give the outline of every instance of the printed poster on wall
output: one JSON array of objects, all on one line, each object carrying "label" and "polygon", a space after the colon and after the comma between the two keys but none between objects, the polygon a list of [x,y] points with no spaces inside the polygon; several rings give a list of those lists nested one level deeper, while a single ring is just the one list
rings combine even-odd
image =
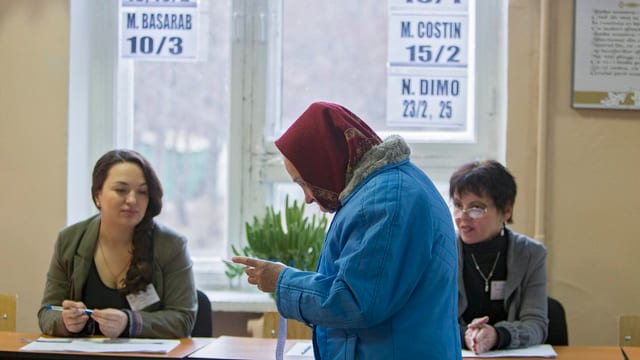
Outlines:
[{"label": "printed poster on wall", "polygon": [[574,58],[572,104],[573,108],[616,109],[640,109],[640,1],[600,0],[575,0],[574,5]]}]

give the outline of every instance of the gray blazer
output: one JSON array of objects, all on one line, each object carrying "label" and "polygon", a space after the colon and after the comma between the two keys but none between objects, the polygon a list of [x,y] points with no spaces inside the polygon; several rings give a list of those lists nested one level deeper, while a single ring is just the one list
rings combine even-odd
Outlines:
[{"label": "gray blazer", "polygon": [[[153,234],[153,247],[152,282],[161,301],[140,311],[130,312],[130,331],[132,319],[135,323],[135,333],[129,336],[157,338],[180,338],[189,337],[192,330],[197,309],[197,301],[192,262],[187,249],[187,242],[184,237],[161,225],[156,222]],[[39,325],[42,332],[49,335],[66,336],[70,335],[63,324],[61,312],[44,309],[44,305],[59,305],[66,299],[82,302],[82,293],[93,258],[100,225],[100,216],[96,215],[86,220],[70,226],[61,231],[56,242],[46,281],[42,302],[42,306],[38,312]]]},{"label": "gray blazer", "polygon": [[[507,258],[507,277],[505,287],[504,307],[507,312],[507,320],[496,323],[494,327],[503,327],[508,331],[511,337],[511,341],[507,348],[517,348],[540,344],[546,340],[548,329],[547,304],[546,249],[542,243],[521,234],[514,232],[507,228],[508,249]],[[462,276],[463,262],[461,240],[458,238],[458,277],[459,301],[458,316],[460,325],[466,327],[462,315],[468,306],[468,301]]]}]

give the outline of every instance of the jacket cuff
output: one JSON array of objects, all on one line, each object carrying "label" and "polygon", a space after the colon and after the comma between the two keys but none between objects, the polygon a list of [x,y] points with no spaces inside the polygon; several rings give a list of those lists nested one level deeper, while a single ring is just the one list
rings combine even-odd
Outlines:
[{"label": "jacket cuff", "polygon": [[281,272],[277,282],[275,295],[276,305],[279,313],[286,318],[289,318],[297,320],[305,324],[310,327],[313,327],[302,315],[301,303],[302,293],[301,291],[282,285],[287,283],[291,275],[298,272],[289,267],[285,267],[282,272]]},{"label": "jacket cuff", "polygon": [[496,332],[498,338],[496,344],[493,349],[503,349],[507,348],[511,341],[511,337],[509,332],[506,328],[502,327],[495,327]]},{"label": "jacket cuff", "polygon": [[127,309],[122,310],[127,314],[128,320],[128,337],[139,337],[142,331],[142,319],[139,312],[135,312],[131,310]]}]

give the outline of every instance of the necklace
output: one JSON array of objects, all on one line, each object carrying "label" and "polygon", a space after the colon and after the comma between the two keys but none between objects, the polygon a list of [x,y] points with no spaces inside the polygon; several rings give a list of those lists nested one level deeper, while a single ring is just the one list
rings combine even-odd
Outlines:
[{"label": "necklace", "polygon": [[102,259],[103,259],[105,265],[115,281],[115,287],[118,288],[119,286],[120,280],[119,280],[121,276],[125,271],[128,268],[129,264],[125,264],[123,268],[117,273],[117,275],[114,273],[107,260],[103,249],[102,244],[99,240],[98,244]]},{"label": "necklace", "polygon": [[493,275],[499,258],[500,257],[500,253],[498,250],[496,258],[488,276],[485,276],[478,264],[473,253],[471,255],[473,261],[476,269],[483,279],[485,283],[484,291],[487,292],[489,291],[489,282]]}]

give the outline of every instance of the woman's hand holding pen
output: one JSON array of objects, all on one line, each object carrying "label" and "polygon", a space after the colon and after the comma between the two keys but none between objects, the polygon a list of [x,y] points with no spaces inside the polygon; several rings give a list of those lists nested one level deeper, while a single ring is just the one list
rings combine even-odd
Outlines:
[{"label": "woman's hand holding pen", "polygon": [[[102,334],[113,339],[119,337],[128,325],[128,317],[122,310],[108,308],[100,310],[96,309],[92,311],[91,317],[98,325]],[[63,309],[62,316],[65,327],[70,333],[77,333],[83,330],[90,316],[86,313],[86,306],[83,302],[79,302],[68,300],[63,300],[62,305]]]},{"label": "woman's hand holding pen", "polygon": [[249,283],[257,286],[259,290],[270,293],[275,291],[278,279],[280,274],[285,267],[285,264],[239,256],[234,256],[231,260],[235,263],[246,265],[245,272],[248,276],[248,281]]},{"label": "woman's hand holding pen", "polygon": [[86,305],[82,302],[78,302],[69,300],[64,300],[62,303],[63,310],[62,315],[63,322],[67,331],[73,333],[77,333],[81,331],[84,327],[88,321],[89,317],[84,311],[86,309]]},{"label": "woman's hand holding pen", "polygon": [[120,310],[111,308],[98,310],[96,308],[93,313],[92,317],[98,324],[101,332],[104,335],[111,338],[116,338],[121,335],[127,326],[128,320],[126,313]]},{"label": "woman's hand holding pen", "polygon": [[483,317],[475,319],[469,324],[465,333],[465,341],[467,348],[474,352],[476,354],[480,354],[490,350],[497,344],[497,332],[494,327],[488,324],[489,319],[488,315]]}]

